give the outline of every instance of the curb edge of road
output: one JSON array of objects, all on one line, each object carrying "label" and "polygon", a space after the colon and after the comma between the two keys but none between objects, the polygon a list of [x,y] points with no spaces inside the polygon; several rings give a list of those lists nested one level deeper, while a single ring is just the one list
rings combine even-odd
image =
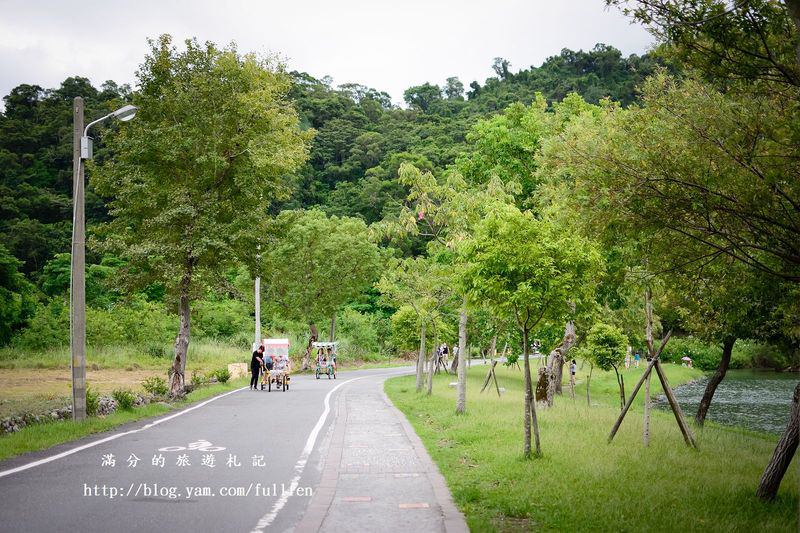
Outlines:
[{"label": "curb edge of road", "polygon": [[445,531],[449,533],[468,533],[469,529],[464,516],[453,501],[451,493],[442,474],[430,456],[421,439],[411,425],[407,418],[394,404],[381,386],[381,393],[388,406],[399,416],[401,424],[414,449],[417,456],[425,468],[435,496],[443,514]]}]

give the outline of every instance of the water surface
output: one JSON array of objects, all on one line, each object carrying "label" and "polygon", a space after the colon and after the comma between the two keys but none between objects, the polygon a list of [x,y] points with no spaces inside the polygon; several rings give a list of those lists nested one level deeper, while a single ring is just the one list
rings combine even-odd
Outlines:
[{"label": "water surface", "polygon": [[[730,370],[717,389],[707,416],[708,420],[727,425],[743,426],[749,429],[779,434],[783,432],[788,420],[792,395],[800,376],[796,373],[781,373],[772,371]],[[687,418],[695,415],[707,383],[707,377],[695,382],[675,388],[675,394]],[[656,407],[669,410],[665,396],[662,395],[656,399]]]}]

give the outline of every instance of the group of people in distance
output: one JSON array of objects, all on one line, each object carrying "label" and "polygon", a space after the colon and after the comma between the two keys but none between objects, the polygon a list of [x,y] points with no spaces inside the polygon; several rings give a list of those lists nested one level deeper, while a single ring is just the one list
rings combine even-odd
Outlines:
[{"label": "group of people in distance", "polygon": [[290,364],[288,358],[284,356],[273,356],[265,353],[265,346],[262,344],[253,352],[251,360],[251,373],[250,390],[258,390],[258,381],[261,374],[262,370],[271,371],[290,371]]},{"label": "group of people in distance", "polygon": [[317,353],[317,362],[320,367],[324,367],[327,366],[329,359],[332,365],[335,369],[336,363],[336,355],[330,346],[327,349],[327,353],[324,348],[320,347]]}]

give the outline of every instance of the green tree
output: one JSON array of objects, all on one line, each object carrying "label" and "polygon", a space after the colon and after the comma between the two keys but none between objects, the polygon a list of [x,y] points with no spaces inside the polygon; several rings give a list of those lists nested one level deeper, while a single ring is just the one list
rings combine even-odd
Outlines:
[{"label": "green tree", "polygon": [[619,367],[624,361],[628,346],[628,339],[620,329],[615,326],[602,323],[597,323],[591,328],[586,337],[585,345],[582,349],[583,356],[604,371],[614,370],[619,388],[620,394],[620,408],[624,408],[625,402],[624,381],[619,371]]},{"label": "green tree", "polygon": [[357,218],[326,216],[324,212],[315,209],[306,211],[283,211],[267,225],[266,233],[265,252],[257,268],[261,274],[264,297],[277,314],[286,319],[308,324],[310,332],[309,340],[303,361],[303,368],[309,368],[311,344],[319,339],[317,324],[324,319],[333,320],[341,307],[357,298],[375,282],[381,265],[381,255],[377,246],[369,240],[368,230],[364,222]]},{"label": "green tree", "polygon": [[[401,310],[407,307],[413,309],[419,329],[419,349],[416,370],[416,391],[421,391],[423,387],[423,379],[424,365],[427,359],[427,339],[432,335],[435,343],[437,338],[436,331],[441,328],[443,310],[453,303],[452,280],[452,270],[449,265],[441,263],[432,258],[418,257],[395,261],[386,271],[377,285],[381,292],[391,303],[398,304]],[[431,393],[433,367],[431,365],[428,386],[428,394]],[[400,321],[402,315],[396,320]],[[429,326],[433,331],[429,331]]]},{"label": "green tree", "polygon": [[462,253],[467,265],[462,279],[471,300],[485,304],[499,316],[516,323],[522,335],[522,348],[525,365],[524,437],[524,456],[531,456],[531,425],[535,436],[535,455],[541,455],[541,451],[528,355],[530,332],[544,321],[563,323],[593,301],[594,291],[601,268],[601,256],[589,241],[577,236],[563,233],[549,221],[536,219],[530,212],[523,212],[512,206],[504,206],[496,209],[476,226],[474,238],[465,243]]},{"label": "green tree", "polygon": [[20,328],[33,313],[36,303],[34,288],[19,271],[21,262],[14,258],[4,246],[0,243],[0,346],[8,344],[14,331]]},{"label": "green tree", "polygon": [[253,250],[242,250],[239,244],[258,231],[258,222],[271,200],[286,193],[282,180],[305,160],[308,135],[299,131],[297,115],[285,97],[291,84],[279,65],[252,55],[240,55],[233,46],[223,49],[188,39],[180,52],[166,35],[152,43],[138,74],[140,90],[132,97],[139,110],[136,118],[108,143],[114,155],[89,176],[102,194],[111,197],[110,207],[113,220],[103,227],[104,246],[131,260],[127,269],[130,282],[141,285],[158,280],[178,299],[180,326],[175,348],[171,394],[182,394],[190,331],[190,303],[203,285],[210,283],[243,254],[253,254]]}]

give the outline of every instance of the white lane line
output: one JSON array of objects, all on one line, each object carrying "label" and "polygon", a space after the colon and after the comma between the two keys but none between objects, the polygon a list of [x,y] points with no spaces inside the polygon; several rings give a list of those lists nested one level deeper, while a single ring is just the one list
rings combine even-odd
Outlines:
[{"label": "white lane line", "polygon": [[117,434],[70,449],[55,455],[38,460],[10,469],[0,471],[0,478],[66,457],[73,454],[119,438],[128,435],[140,432],[204,406],[212,402],[245,389],[244,387],[213,397],[198,404],[166,417],[159,419],[140,428]]},{"label": "white lane line", "polygon": [[330,411],[330,397],[339,388],[354,381],[362,379],[395,375],[408,372],[408,369],[401,372],[391,372],[358,377],[342,382],[329,391],[324,398],[324,409],[308,438],[301,454],[294,468],[295,474],[290,483],[290,487],[288,491],[282,491],[281,497],[274,503],[270,511],[262,517],[252,531],[252,533],[262,533],[275,519],[280,511],[286,504],[290,495],[294,493],[299,484],[304,469],[307,463],[308,458],[312,451],[319,433],[325,422]]},{"label": "white lane line", "polygon": [[363,376],[345,381],[332,388],[326,395],[324,399],[324,409],[317,422],[307,439],[305,445],[299,458],[294,467],[295,474],[290,483],[290,487],[288,491],[282,491],[281,497],[274,503],[270,511],[262,517],[252,531],[254,533],[260,533],[274,521],[280,511],[288,501],[289,495],[293,493],[298,485],[309,456],[314,446],[319,433],[326,420],[330,410],[330,397],[336,390],[345,385],[357,380],[373,376]]}]

